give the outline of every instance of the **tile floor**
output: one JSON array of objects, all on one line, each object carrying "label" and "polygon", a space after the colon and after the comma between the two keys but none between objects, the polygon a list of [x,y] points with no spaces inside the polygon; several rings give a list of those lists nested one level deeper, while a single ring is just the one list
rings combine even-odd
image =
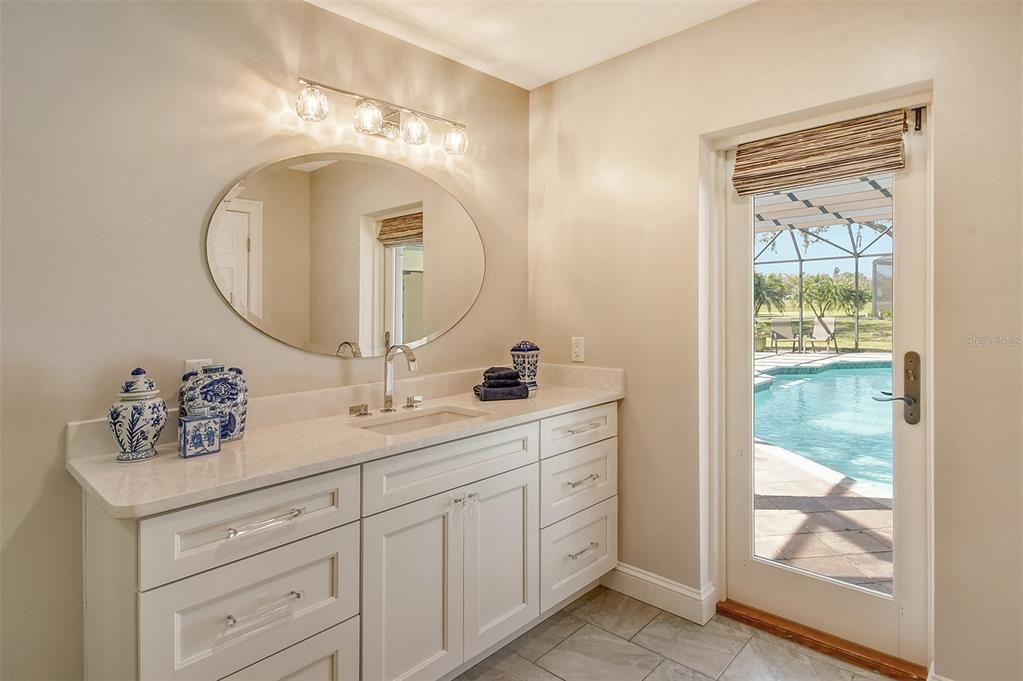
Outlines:
[{"label": "tile floor", "polygon": [[877,681],[885,678],[718,615],[702,627],[607,588],[596,588],[461,675],[456,681],[773,681]]}]

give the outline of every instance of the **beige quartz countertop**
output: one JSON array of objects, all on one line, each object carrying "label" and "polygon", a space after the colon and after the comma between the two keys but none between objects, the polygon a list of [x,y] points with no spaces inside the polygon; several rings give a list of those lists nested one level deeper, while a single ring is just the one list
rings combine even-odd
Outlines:
[{"label": "beige quartz countertop", "polygon": [[180,458],[173,447],[160,447],[161,455],[149,461],[127,464],[114,462],[114,454],[71,459],[67,464],[68,471],[113,518],[139,518],[381,458],[621,399],[622,392],[545,384],[527,400],[479,402],[470,394],[459,394],[427,400],[422,407],[453,406],[485,411],[486,415],[397,435],[387,435],[360,429],[360,418],[344,415],[316,418],[249,430],[241,441],[225,443],[220,453],[189,459]]}]

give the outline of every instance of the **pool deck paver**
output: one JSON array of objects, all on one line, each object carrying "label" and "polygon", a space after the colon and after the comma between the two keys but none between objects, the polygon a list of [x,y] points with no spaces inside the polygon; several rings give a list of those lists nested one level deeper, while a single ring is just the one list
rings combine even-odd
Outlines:
[{"label": "pool deck paver", "polygon": [[782,448],[758,441],[756,445],[754,519],[756,556],[887,594],[892,593],[892,501],[887,490],[879,486],[853,479]]}]

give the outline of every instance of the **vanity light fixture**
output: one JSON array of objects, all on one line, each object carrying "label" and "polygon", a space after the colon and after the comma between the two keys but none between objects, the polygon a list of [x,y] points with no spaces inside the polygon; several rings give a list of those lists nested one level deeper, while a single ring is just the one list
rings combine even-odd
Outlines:
[{"label": "vanity light fixture", "polygon": [[300,77],[299,82],[303,88],[296,103],[296,111],[304,120],[316,122],[324,120],[329,112],[329,104],[323,92],[328,92],[359,100],[353,114],[353,127],[358,132],[383,138],[392,141],[401,140],[408,144],[421,145],[428,141],[430,134],[429,121],[445,124],[447,128],[443,138],[443,147],[451,155],[465,154],[468,142],[468,135],[464,124],[438,116],[419,111],[306,79]]},{"label": "vanity light fixture", "polygon": [[325,95],[316,86],[308,85],[300,91],[295,105],[298,115],[304,120],[314,122],[318,122],[324,120],[330,111],[329,103]]},{"label": "vanity light fixture", "polygon": [[468,143],[468,137],[464,127],[453,124],[445,134],[443,140],[444,149],[450,154],[455,155],[459,155],[465,153]]},{"label": "vanity light fixture", "polygon": [[373,101],[363,99],[355,108],[353,118],[353,124],[356,131],[365,134],[376,135],[380,133],[383,127],[384,118],[383,113],[378,105]]},{"label": "vanity light fixture", "polygon": [[409,113],[405,117],[401,125],[402,138],[406,143],[414,145],[420,145],[425,143],[428,138],[429,129],[427,124],[421,117],[414,113]]}]

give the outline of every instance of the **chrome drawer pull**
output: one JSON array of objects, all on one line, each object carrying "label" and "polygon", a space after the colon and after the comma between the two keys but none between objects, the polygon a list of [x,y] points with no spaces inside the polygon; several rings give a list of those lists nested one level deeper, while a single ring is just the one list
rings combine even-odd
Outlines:
[{"label": "chrome drawer pull", "polygon": [[226,540],[231,540],[248,535],[268,530],[287,523],[297,518],[305,512],[305,507],[290,509],[287,513],[262,521],[238,528],[228,528],[226,535]]},{"label": "chrome drawer pull", "polygon": [[590,542],[587,547],[575,553],[569,553],[568,557],[573,560],[576,560],[583,555],[592,550],[599,547],[601,545],[596,542]]},{"label": "chrome drawer pull", "polygon": [[591,422],[579,427],[575,428],[566,429],[566,432],[570,435],[576,435],[596,429],[602,426],[604,424],[599,421]]},{"label": "chrome drawer pull", "polygon": [[601,476],[597,473],[593,473],[580,480],[573,482],[571,481],[567,482],[567,485],[574,489],[588,482],[598,480]]},{"label": "chrome drawer pull", "polygon": [[258,608],[247,614],[236,616],[232,614],[228,614],[226,618],[226,625],[229,630],[239,625],[253,620],[260,621],[274,618],[291,609],[292,605],[294,601],[302,598],[302,591],[291,590],[289,594],[277,600]]}]

